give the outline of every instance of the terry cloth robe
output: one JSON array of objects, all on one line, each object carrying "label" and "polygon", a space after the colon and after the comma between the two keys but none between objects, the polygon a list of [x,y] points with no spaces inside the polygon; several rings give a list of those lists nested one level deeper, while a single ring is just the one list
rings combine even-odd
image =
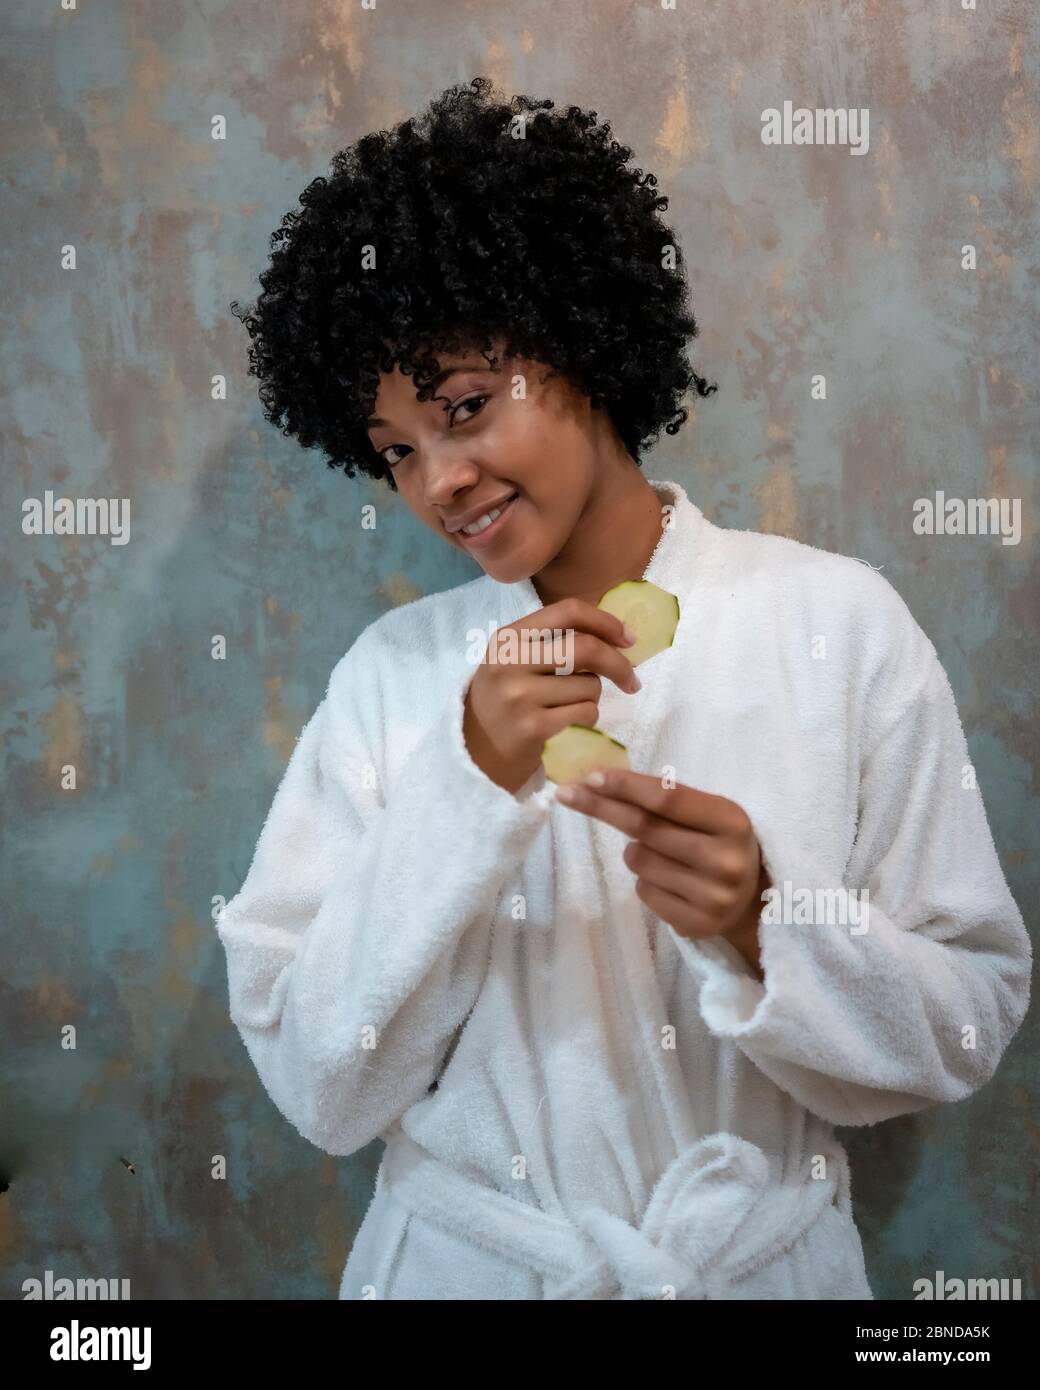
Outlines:
[{"label": "terry cloth robe", "polygon": [[640,901],[622,855],[628,836],[557,802],[540,769],[515,796],[494,783],[471,761],[462,734],[463,700],[489,632],[543,607],[530,580],[503,585],[486,576],[391,610],[364,630],[332,672],[325,697],[300,736],[265,823],[245,882],[216,924],[227,958],[231,1017],[273,1102],[301,1134],[328,1154],[350,1156],[378,1136],[386,1142],[375,1191],[342,1276],[341,1299],[872,1298],[850,1202],[848,1161],[832,1127],[866,1125],[972,1095],[992,1077],[1028,1006],[1030,942],[996,854],[950,684],[933,646],[890,583],[864,563],[781,537],[714,526],[675,482],[655,482],[667,520],[644,577],[678,596],[682,611],[672,646],[639,666],[643,689],[633,697],[603,679],[599,726],[627,746],[632,767],[737,801],[751,817],[779,903],[767,898],[759,924],[762,982],[725,938],[685,939]]}]

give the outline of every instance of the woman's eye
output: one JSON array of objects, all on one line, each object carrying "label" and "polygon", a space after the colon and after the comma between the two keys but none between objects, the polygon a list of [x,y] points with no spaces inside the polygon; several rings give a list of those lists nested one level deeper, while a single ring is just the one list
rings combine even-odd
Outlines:
[{"label": "woman's eye", "polygon": [[454,425],[456,412],[463,410],[467,407],[477,406],[477,410],[465,416],[462,423],[475,417],[479,410],[490,397],[486,394],[466,399],[454,407],[449,413],[452,424]]},{"label": "woman's eye", "polygon": [[395,458],[392,459],[387,456],[390,450],[398,450],[409,446],[399,446],[391,445],[380,451],[379,456],[390,468],[401,462],[401,459]]}]

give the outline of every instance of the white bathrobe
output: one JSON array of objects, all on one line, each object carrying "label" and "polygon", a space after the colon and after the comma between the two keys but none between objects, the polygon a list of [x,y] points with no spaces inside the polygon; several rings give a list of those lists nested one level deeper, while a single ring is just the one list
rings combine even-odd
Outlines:
[{"label": "white bathrobe", "polygon": [[540,770],[516,796],[495,785],[470,759],[462,734],[463,702],[480,636],[543,607],[530,580],[503,585],[486,576],[392,610],[367,627],[334,669],[325,698],[299,738],[242,887],[217,924],[227,955],[231,1017],[272,1100],[303,1136],[329,1154],[348,1156],[380,1136],[387,1142],[373,1198],[344,1270],[340,1298],[421,1299],[872,1298],[850,1202],[848,1163],[832,1125],[865,1125],[971,1095],[991,1078],[1028,1005],[1030,944],[995,851],[950,685],[933,646],[890,583],[864,563],[784,538],[712,525],[676,482],[652,484],[672,512],[644,576],[679,597],[681,616],[672,646],[639,667],[643,690],[630,696],[603,679],[599,726],[627,746],[631,767],[732,799],[750,815],[779,900],[759,920],[763,983],[724,938],[686,940],[637,898],[621,831],[559,804]]}]

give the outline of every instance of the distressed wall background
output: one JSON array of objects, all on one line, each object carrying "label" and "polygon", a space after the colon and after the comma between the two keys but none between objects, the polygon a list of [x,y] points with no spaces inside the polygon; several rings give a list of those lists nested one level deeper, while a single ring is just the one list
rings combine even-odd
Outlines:
[{"label": "distressed wall background", "polygon": [[[19,1298],[25,1277],[130,1277],[134,1297],[332,1297],[367,1201],[382,1145],[343,1161],[307,1145],[270,1104],[228,1018],[225,970],[211,903],[238,890],[281,771],[337,660],[361,629],[389,607],[474,577],[477,567],[442,545],[383,487],[344,478],[263,423],[231,299],[252,302],[273,227],[339,146],[410,115],[446,86],[484,72],[501,88],[594,108],[657,176],[694,274],[695,365],[721,387],[645,464],[649,476],[678,478],[715,523],[783,533],[878,565],[936,644],[954,687],[1004,868],[1028,920],[1036,900],[1036,364],[1037,24],[1028,0],[835,0],[831,3],[560,0],[308,0],[82,0],[8,1],[0,78],[4,101],[4,386],[5,776],[10,808],[4,840],[3,1103],[0,1140],[0,1298]],[[1031,1015],[991,1085],[969,1101],[843,1136],[853,1157],[855,1203],[876,1295],[904,1300],[921,1274],[1022,1277],[1028,1299],[1038,1288],[1036,1029]],[[763,146],[761,113],[784,104],[870,109],[869,149]],[[911,503],[940,489],[949,496],[1021,498],[1022,537],[913,535]],[[129,538],[22,534],[22,503],[54,496],[130,499]],[[362,503],[378,504],[377,532],[359,529]],[[810,399],[814,372],[827,374],[827,401]],[[211,399],[212,375],[227,376],[227,400]],[[227,637],[227,660],[210,659],[213,635]],[[211,1177],[213,1155],[227,1155],[227,1180]],[[226,116],[227,140],[211,139],[213,115]]]}]

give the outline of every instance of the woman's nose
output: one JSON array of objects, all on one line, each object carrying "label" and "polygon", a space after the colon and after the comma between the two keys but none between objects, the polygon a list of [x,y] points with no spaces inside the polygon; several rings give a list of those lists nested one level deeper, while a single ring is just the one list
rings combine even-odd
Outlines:
[{"label": "woman's nose", "polygon": [[473,485],[480,475],[480,467],[466,450],[454,441],[439,441],[428,449],[423,464],[423,484],[424,498],[428,506],[439,506],[450,505],[459,492]]}]

